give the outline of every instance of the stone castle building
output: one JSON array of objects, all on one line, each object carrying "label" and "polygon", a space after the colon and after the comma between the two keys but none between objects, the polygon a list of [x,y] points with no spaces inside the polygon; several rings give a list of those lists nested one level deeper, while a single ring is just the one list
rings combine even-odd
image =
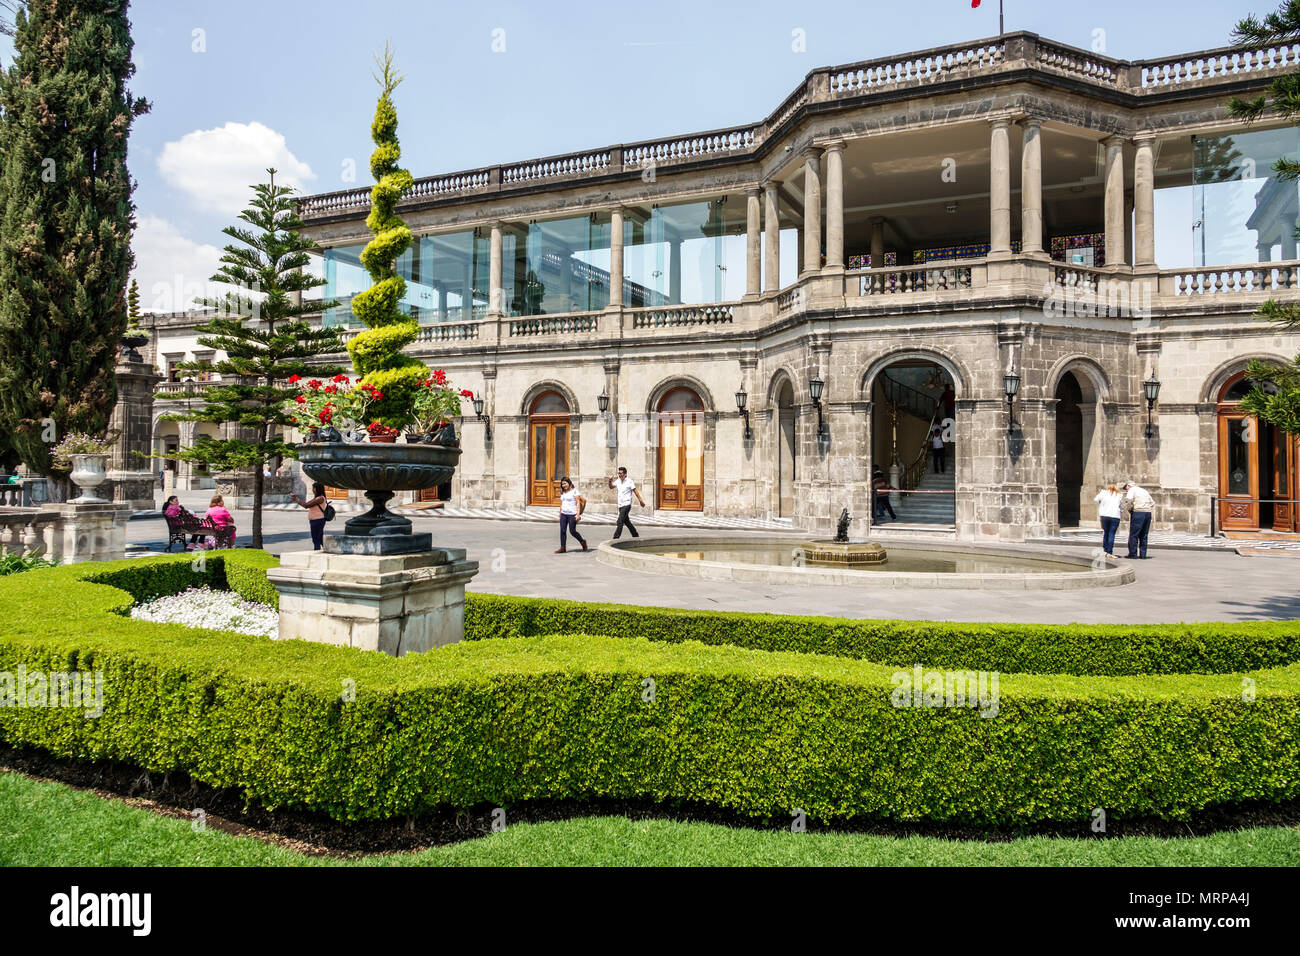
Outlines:
[{"label": "stone castle building", "polygon": [[[417,238],[399,265],[409,284],[404,305],[424,328],[412,352],[484,401],[481,418],[467,404],[452,501],[465,506],[555,507],[558,478],[569,474],[597,509],[614,507],[604,479],[624,464],[655,509],[788,519],[795,527],[827,532],[846,506],[859,536],[872,524],[872,464],[892,479],[900,522],[963,538],[1027,539],[1097,522],[1092,497],[1105,481],[1135,479],[1155,495],[1157,529],[1266,528],[1296,531],[1297,442],[1241,415],[1242,373],[1250,358],[1287,360],[1300,351],[1300,336],[1279,333],[1254,315],[1264,300],[1296,295],[1297,186],[1274,177],[1273,162],[1297,154],[1297,130],[1231,120],[1227,100],[1260,95],[1277,74],[1297,69],[1297,48],[1225,49],[1139,62],[1115,60],[1022,32],[987,40],[814,71],[766,118],[743,126],[421,178],[398,209]],[[357,258],[368,236],[368,187],[303,198],[300,212],[322,251],[323,297],[342,301],[320,319],[354,333],[349,298],[369,284]],[[184,317],[160,318],[157,361],[193,359]],[[947,462],[940,474],[931,436],[937,428]]]}]

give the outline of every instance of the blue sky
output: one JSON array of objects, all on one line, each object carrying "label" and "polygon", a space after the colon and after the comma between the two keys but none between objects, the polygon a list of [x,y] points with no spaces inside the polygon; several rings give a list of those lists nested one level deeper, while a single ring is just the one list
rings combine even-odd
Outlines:
[{"label": "blue sky", "polygon": [[[132,89],[155,103],[152,113],[136,121],[129,160],[138,188],[137,272],[146,307],[167,309],[215,268],[222,228],[231,222],[261,170],[273,162],[308,193],[366,185],[375,85],[370,75],[373,54],[390,39],[407,78],[397,95],[404,163],[418,176],[754,121],[773,109],[811,69],[997,34],[997,0],[972,11],[969,0],[816,3],[663,1],[641,3],[591,2],[337,2],[332,0],[136,0],[131,4],[137,73]],[[1095,1],[1085,4],[1012,0],[1006,4],[1007,30],[1026,29],[1088,50],[1100,41],[1110,56],[1137,59],[1225,45],[1237,18],[1274,9],[1273,0],[1256,3]],[[804,53],[792,49],[796,29],[807,39]],[[355,182],[343,178],[348,160],[355,162]]]}]

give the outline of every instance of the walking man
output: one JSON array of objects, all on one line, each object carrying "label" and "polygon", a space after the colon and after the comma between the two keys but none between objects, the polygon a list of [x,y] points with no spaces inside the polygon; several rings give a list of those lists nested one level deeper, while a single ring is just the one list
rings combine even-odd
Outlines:
[{"label": "walking man", "polygon": [[1154,503],[1150,494],[1132,481],[1123,483],[1124,507],[1130,513],[1129,522],[1128,550],[1127,557],[1131,559],[1147,559],[1147,545]]},{"label": "walking man", "polygon": [[629,518],[633,495],[641,507],[645,508],[645,503],[634,482],[628,477],[626,468],[619,466],[617,478],[607,477],[609,487],[617,491],[618,518],[613,537],[616,541],[620,536],[625,525],[634,539],[640,535]]}]

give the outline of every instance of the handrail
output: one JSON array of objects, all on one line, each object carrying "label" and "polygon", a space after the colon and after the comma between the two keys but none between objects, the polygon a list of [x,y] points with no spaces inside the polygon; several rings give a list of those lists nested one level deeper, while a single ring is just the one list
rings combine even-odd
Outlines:
[{"label": "handrail", "polygon": [[922,438],[920,451],[915,460],[904,471],[903,480],[908,490],[914,489],[919,482],[919,476],[924,473],[928,460],[930,448],[930,438],[933,432],[941,407],[941,403],[936,401],[935,409],[926,432]]},{"label": "handrail", "polygon": [[1261,499],[1230,495],[1210,495],[1210,528],[1209,537],[1217,537],[1216,526],[1219,502],[1266,503],[1273,503],[1300,504],[1300,499]]}]

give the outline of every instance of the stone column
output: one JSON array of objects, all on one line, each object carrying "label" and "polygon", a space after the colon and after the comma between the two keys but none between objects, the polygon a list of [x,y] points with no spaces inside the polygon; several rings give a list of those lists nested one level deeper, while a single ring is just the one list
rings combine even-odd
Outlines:
[{"label": "stone column", "polygon": [[803,273],[816,272],[820,270],[821,246],[821,195],[820,164],[821,150],[817,148],[809,148],[804,154],[805,179],[804,184],[804,236]]},{"label": "stone column", "polygon": [[1104,196],[1105,250],[1106,265],[1112,267],[1123,267],[1127,261],[1125,243],[1124,199],[1123,138],[1112,136],[1103,141],[1105,146],[1105,192]]},{"label": "stone column", "polygon": [[1010,184],[1009,133],[1010,120],[1006,118],[991,120],[990,165],[990,257],[1008,257],[1011,251]]},{"label": "stone column", "polygon": [[1041,153],[1041,120],[1031,117],[1025,120],[1022,153],[1022,206],[1021,219],[1022,253],[1043,258],[1042,178]]},{"label": "stone column", "polygon": [[780,288],[780,232],[778,183],[769,182],[764,185],[764,196],[765,200],[764,221],[767,251],[764,291],[775,292]]},{"label": "stone column", "polygon": [[503,313],[504,294],[503,289],[503,241],[502,222],[491,222],[490,231],[489,292],[489,317],[498,319]]},{"label": "stone column", "polygon": [[844,270],[844,214],[843,191],[843,156],[844,144],[841,140],[827,144],[825,149],[827,169],[826,180],[826,269],[831,270]]},{"label": "stone column", "polygon": [[870,250],[871,262],[871,268],[883,268],[885,264],[884,259],[884,229],[885,219],[881,217],[874,217],[870,220],[871,228]]},{"label": "stone column", "polygon": [[1155,267],[1154,206],[1154,133],[1142,133],[1135,139],[1136,149],[1134,165],[1134,264],[1138,267]]},{"label": "stone column", "polygon": [[100,495],[136,510],[155,508],[154,490],[162,460],[145,457],[154,451],[153,426],[154,392],[162,376],[138,357],[131,358],[121,356],[115,370],[119,402],[113,408],[108,430],[118,432],[120,437],[111,450],[107,468],[107,483],[100,488]]},{"label": "stone column", "polygon": [[746,249],[747,255],[746,298],[757,298],[761,292],[761,269],[762,265],[760,223],[761,216],[760,191],[757,187],[746,192]]},{"label": "stone column", "polygon": [[[177,463],[177,487],[183,490],[195,490],[198,486],[199,479],[195,476],[195,464],[188,460],[180,459]],[[178,449],[183,450],[193,447],[199,434],[199,423],[192,421],[179,421],[178,426]],[[187,408],[191,404],[187,402]]]},{"label": "stone column", "polygon": [[624,247],[623,241],[624,225],[624,212],[622,207],[615,207],[611,212],[610,241],[610,280],[608,309],[620,309],[623,305]]}]

